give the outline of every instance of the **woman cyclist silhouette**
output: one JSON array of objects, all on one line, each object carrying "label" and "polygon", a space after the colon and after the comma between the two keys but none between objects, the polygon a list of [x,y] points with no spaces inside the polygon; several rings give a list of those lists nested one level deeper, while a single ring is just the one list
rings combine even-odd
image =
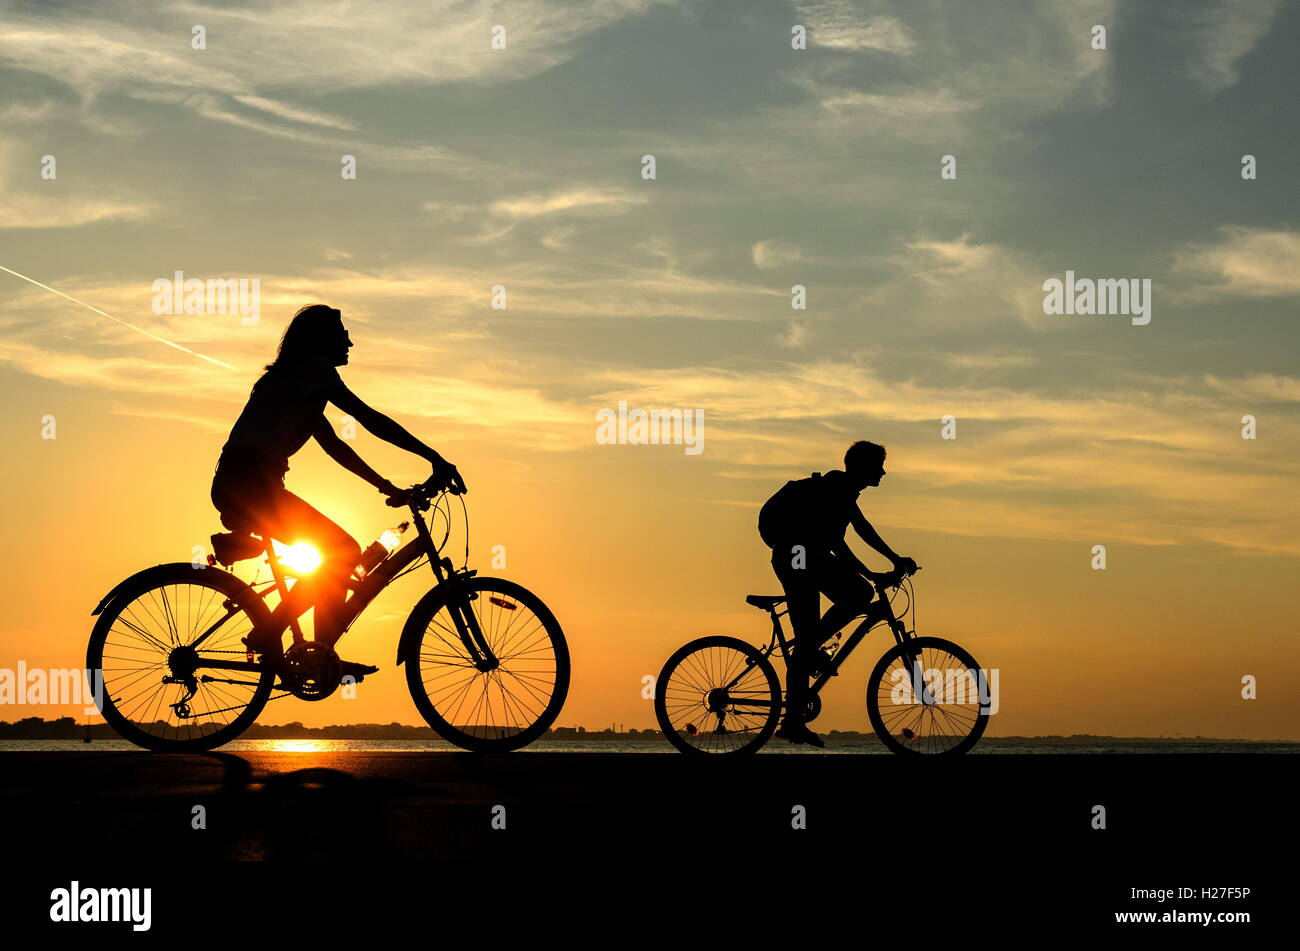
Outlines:
[{"label": "woman cyclist silhouette", "polygon": [[[211,489],[211,499],[227,529],[238,532],[255,532],[287,543],[310,542],[324,559],[314,573],[299,580],[305,605],[314,606],[313,627],[315,640],[332,646],[341,635],[340,622],[347,594],[346,581],[361,557],[361,548],[349,534],[302,499],[287,490],[283,482],[289,459],[313,436],[328,456],[397,502],[405,493],[368,466],[335,432],[323,411],[330,402],[378,437],[428,460],[444,482],[458,479],[456,468],[394,421],[365,404],[346,387],[335,368],[346,364],[352,343],[337,309],[316,303],[299,309],[285,331],[276,356],[254,387],[221,452]],[[279,654],[279,636],[248,645],[261,653]]]}]

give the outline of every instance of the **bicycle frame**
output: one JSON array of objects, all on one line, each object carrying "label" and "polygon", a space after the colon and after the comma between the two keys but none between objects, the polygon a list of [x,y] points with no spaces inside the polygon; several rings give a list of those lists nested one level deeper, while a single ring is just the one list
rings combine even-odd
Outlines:
[{"label": "bicycle frame", "polygon": [[[862,619],[842,646],[822,669],[820,675],[811,682],[809,687],[811,694],[818,694],[827,681],[838,673],[839,669],[853,651],[872,629],[883,622],[887,624],[899,646],[914,638],[914,632],[908,630],[903,621],[895,615],[884,584],[873,582],[877,593],[877,599],[871,602]],[[772,621],[772,640],[762,652],[763,656],[769,656],[779,648],[783,659],[788,663],[794,638],[787,639],[780,618],[788,615],[788,609],[779,611],[774,605],[769,611]]]},{"label": "bicycle frame", "polygon": [[[347,631],[363,611],[387,585],[421,557],[428,557],[438,587],[462,583],[477,573],[466,568],[456,570],[449,558],[442,557],[422,514],[431,505],[428,500],[421,498],[407,504],[418,536],[387,557],[363,579],[347,582],[352,594],[345,603],[340,636]],[[294,599],[274,552],[271,540],[266,538],[266,554],[273,577],[273,589],[279,592],[280,602],[271,613],[271,631],[278,637],[287,628],[291,629],[295,645],[305,640],[297,620],[307,608]],[[466,601],[450,600],[449,605],[453,623],[475,666],[481,669],[491,669],[499,664],[480,630],[475,612],[464,609]],[[226,661],[213,658],[199,658],[197,668],[260,672],[264,665],[250,660],[243,661]],[[238,610],[231,602],[226,602],[227,613],[219,618],[190,645],[195,650]],[[257,596],[264,600],[271,593],[269,589]]]}]

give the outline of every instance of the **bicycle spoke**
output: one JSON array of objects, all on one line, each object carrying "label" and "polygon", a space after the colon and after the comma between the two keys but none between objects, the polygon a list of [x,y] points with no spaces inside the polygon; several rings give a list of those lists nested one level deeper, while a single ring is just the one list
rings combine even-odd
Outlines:
[{"label": "bicycle spoke", "polygon": [[[145,590],[127,603],[114,606],[115,614],[108,616],[96,658],[103,677],[105,715],[155,741],[168,744],[198,741],[235,726],[235,722],[264,687],[261,677],[250,681],[202,680],[205,661],[226,654],[244,653],[235,639],[253,628],[252,618],[220,588],[206,583],[202,573],[196,570],[194,581],[178,579]],[[184,682],[166,683],[165,678],[190,676],[194,691],[190,697]],[[208,635],[197,650],[192,646],[200,634]],[[184,700],[186,706],[178,710],[175,705]],[[174,653],[180,648],[190,648],[187,653]]]},{"label": "bicycle spoke", "polygon": [[687,749],[707,754],[725,754],[746,749],[774,723],[779,709],[779,690],[749,652],[754,649],[725,638],[726,644],[703,644],[678,658],[675,665],[662,674],[658,702],[660,724],[669,738]]},{"label": "bicycle spoke", "polygon": [[[515,594],[496,594],[488,587],[458,605],[447,603],[429,620],[417,654],[420,689],[441,720],[472,738],[505,739],[531,728],[546,711],[555,693],[559,673],[556,645],[543,619]],[[455,611],[462,611],[467,631],[477,628],[476,656],[496,663],[491,669],[481,669],[467,649],[455,619]],[[511,607],[496,602],[507,601]]]},{"label": "bicycle spoke", "polygon": [[[943,754],[967,742],[969,737],[982,731],[984,714],[981,707],[986,690],[983,675],[945,647],[927,644],[916,654],[916,671],[900,656],[893,661],[876,687],[876,704],[881,725],[888,736],[917,752],[928,754]],[[907,685],[907,700],[900,704],[893,698],[895,679],[901,674],[902,683]],[[917,684],[916,677],[930,678]],[[925,703],[927,694],[932,702]]]}]

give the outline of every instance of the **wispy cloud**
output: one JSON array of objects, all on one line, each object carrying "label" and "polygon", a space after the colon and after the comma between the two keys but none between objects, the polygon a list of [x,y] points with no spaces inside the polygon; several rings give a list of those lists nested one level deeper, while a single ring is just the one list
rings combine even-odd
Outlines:
[{"label": "wispy cloud", "polygon": [[[358,129],[361,120],[315,108],[310,100],[345,89],[452,82],[504,82],[532,77],[572,58],[589,35],[625,18],[639,15],[663,0],[597,0],[584,6],[580,17],[565,3],[527,0],[500,12],[490,3],[455,0],[411,4],[394,0],[343,0],[323,8],[306,0],[275,0],[247,8],[179,2],[151,5],[148,19],[141,19],[139,6],[126,0],[107,0],[94,6],[94,20],[63,17],[57,8],[7,12],[5,30],[0,33],[0,62],[41,74],[76,91],[86,103],[101,101],[107,93],[122,89],[141,99],[153,92],[208,93],[208,98],[179,95],[174,101],[209,119],[235,123],[269,134],[292,134],[288,128],[245,120],[222,102],[246,106],[290,123],[346,130]],[[499,22],[507,27],[507,50],[491,50],[491,27]],[[196,23],[207,29],[207,49],[192,50],[187,41]]]},{"label": "wispy cloud", "polygon": [[[29,167],[20,173],[16,148],[0,145],[0,192],[4,192],[4,200],[0,204],[0,229],[63,229],[111,221],[138,221],[149,217],[155,208],[151,202],[105,194],[106,190],[92,192],[83,182],[68,184],[69,176],[47,180],[42,178],[38,156],[31,156]],[[25,175],[31,184],[25,188],[12,187],[20,175]]]},{"label": "wispy cloud", "polygon": [[[888,127],[893,134],[944,137],[953,145],[955,135],[980,135],[984,142],[1067,103],[1103,105],[1110,95],[1110,58],[1089,47],[1091,26],[1113,22],[1115,0],[1086,0],[1077,3],[971,7],[963,4],[880,3],[867,6],[841,0],[798,5],[822,29],[810,31],[810,41],[838,50],[881,51],[906,55],[907,67],[865,74],[813,57],[794,61],[789,78],[817,98],[836,125],[873,120],[855,132],[878,137]],[[893,128],[900,117],[925,118]]]},{"label": "wispy cloud", "polygon": [[1240,78],[1240,61],[1255,48],[1268,31],[1282,5],[1281,0],[1219,0],[1206,11],[1194,13],[1189,19],[1189,29],[1195,56],[1188,70],[1192,78],[1211,92],[1219,92],[1236,84]]},{"label": "wispy cloud", "polygon": [[1209,374],[1205,379],[1206,384],[1217,391],[1231,395],[1243,401],[1258,401],[1266,403],[1300,403],[1300,379],[1272,374],[1252,374],[1247,376],[1228,379]]},{"label": "wispy cloud", "polygon": [[804,254],[798,246],[777,240],[762,240],[754,243],[751,249],[751,255],[754,265],[761,269],[775,268],[793,262],[804,260]]},{"label": "wispy cloud", "polygon": [[1184,249],[1175,254],[1175,267],[1199,282],[1181,292],[1192,300],[1233,296],[1248,297],[1274,297],[1300,294],[1300,232],[1226,226],[1220,230],[1220,239],[1216,243]]},{"label": "wispy cloud", "polygon": [[627,205],[643,205],[650,201],[647,197],[624,191],[578,188],[547,194],[501,199],[492,203],[489,210],[495,214],[513,218],[531,218],[562,212],[590,213],[594,212],[617,211]]},{"label": "wispy cloud", "polygon": [[295,122],[351,131],[359,128],[360,124],[353,120],[316,111],[296,107],[261,96],[247,95],[234,95],[234,100],[244,105]]},{"label": "wispy cloud", "polygon": [[[1282,513],[1275,500],[1288,495],[1298,471],[1286,448],[1300,433],[1300,426],[1286,418],[1275,419],[1269,445],[1240,439],[1241,395],[1223,382],[1147,376],[1097,397],[1048,396],[1034,390],[925,384],[885,379],[868,364],[846,360],[827,361],[726,373],[706,368],[658,373],[645,371],[613,381],[606,391],[637,405],[688,405],[705,407],[715,451],[737,478],[746,472],[767,484],[777,471],[826,466],[847,441],[887,428],[907,433],[906,449],[891,454],[891,471],[907,480],[904,499],[893,502],[890,523],[946,533],[991,537],[1106,539],[1152,545],[1209,542],[1242,550],[1300,555],[1300,519],[1294,506]],[[1250,384],[1289,397],[1300,380],[1284,379]],[[940,419],[950,414],[958,418],[958,440],[939,440]],[[916,438],[917,424],[924,425],[932,438]]]},{"label": "wispy cloud", "polygon": [[906,53],[916,45],[904,24],[895,17],[867,12],[863,4],[844,0],[795,0],[795,10],[798,21],[808,29],[812,43],[825,48],[854,51],[877,51],[893,53]]},{"label": "wispy cloud", "polygon": [[1018,322],[1037,329],[1044,328],[1041,284],[1045,276],[1023,253],[995,243],[980,243],[967,233],[949,239],[921,238],[907,242],[902,249],[889,257],[892,279],[870,291],[862,300],[867,307],[888,312],[904,310],[930,325],[967,326],[990,322]]},{"label": "wispy cloud", "polygon": [[799,349],[805,345],[809,336],[808,324],[801,320],[791,320],[778,336],[778,343],[783,347],[789,349]]}]

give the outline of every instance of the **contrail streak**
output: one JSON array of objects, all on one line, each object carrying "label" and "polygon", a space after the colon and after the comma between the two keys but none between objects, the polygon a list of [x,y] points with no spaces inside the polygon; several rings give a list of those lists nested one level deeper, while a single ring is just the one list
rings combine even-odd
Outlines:
[{"label": "contrail streak", "polygon": [[0,264],[0,270],[12,275],[80,305],[98,314],[125,326],[141,334],[181,351],[225,368],[237,371],[238,368],[212,357],[204,355],[116,317],[98,308],[4,266]]}]

